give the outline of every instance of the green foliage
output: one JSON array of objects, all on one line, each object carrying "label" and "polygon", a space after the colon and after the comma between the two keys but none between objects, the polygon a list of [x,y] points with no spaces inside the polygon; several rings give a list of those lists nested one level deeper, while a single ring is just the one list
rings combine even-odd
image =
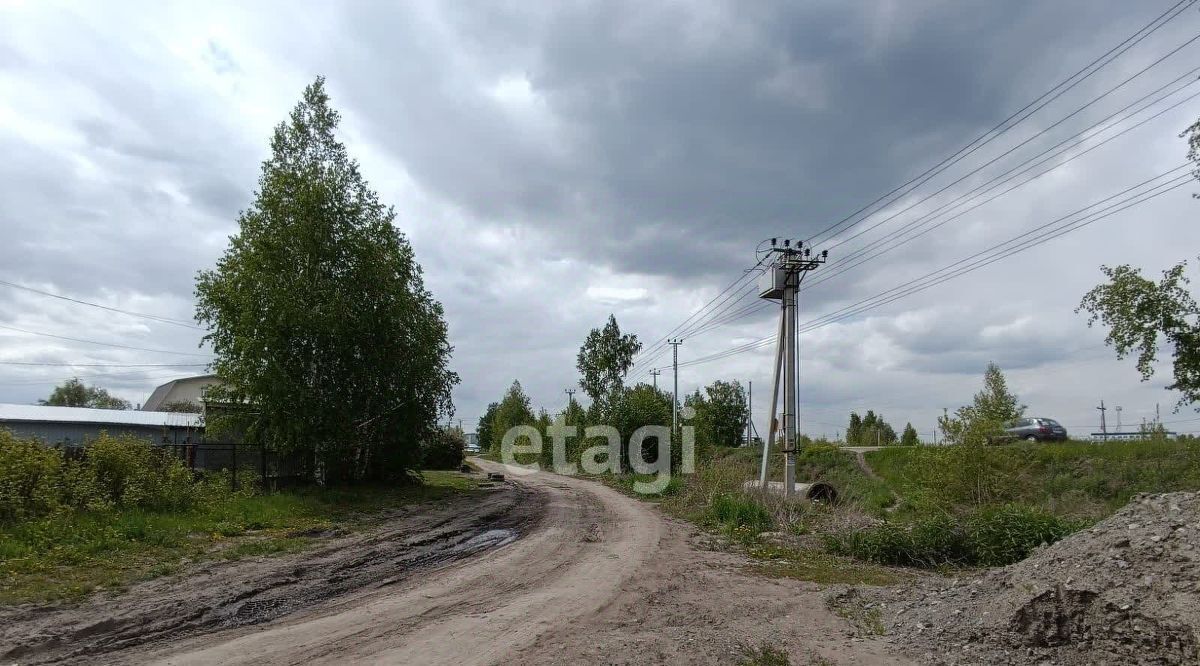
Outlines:
[{"label": "green foliage", "polygon": [[447,368],[451,349],[441,306],[426,289],[409,240],[393,226],[395,212],[378,200],[335,135],[340,115],[330,107],[322,78],[315,80],[285,123],[278,125],[271,142],[272,155],[263,165],[256,198],[239,217],[239,228],[214,270],[202,271],[196,280],[197,320],[206,325],[216,359],[213,368],[223,383],[210,390],[210,399],[253,408],[234,410],[227,416],[248,441],[306,462],[310,478],[320,470],[326,483],[338,484],[365,479],[402,479],[420,463],[420,442],[436,428],[439,416],[452,413],[451,389],[459,378]]},{"label": "green foliage", "polygon": [[489,452],[493,450],[494,436],[494,422],[496,413],[499,408],[499,402],[491,402],[488,406],[483,415],[478,422],[477,433],[477,444],[481,452]]},{"label": "green foliage", "polygon": [[745,391],[740,382],[717,380],[704,389],[704,394],[698,390],[693,394],[685,398],[684,405],[692,407],[695,411],[694,423],[697,443],[704,446],[716,446],[735,447],[741,445],[744,438],[748,416],[748,411]]},{"label": "green foliage", "polygon": [[13,522],[0,522],[0,604],[79,598],[99,585],[111,590],[137,579],[173,574],[185,561],[273,554],[294,550],[314,541],[304,534],[336,526],[349,529],[378,520],[379,511],[416,502],[439,499],[475,487],[464,475],[429,471],[423,473],[423,484],[362,485],[336,488],[304,486],[285,493],[253,495],[229,492],[229,478],[211,480],[212,490],[204,501],[188,508],[154,511],[138,508],[99,511],[59,510],[40,517]]},{"label": "green foliage", "polygon": [[[493,415],[490,438],[491,442],[490,452],[499,456],[504,435],[512,428],[519,425],[536,425],[536,420],[531,410],[529,398],[525,393],[519,381],[515,380],[497,407]],[[527,443],[523,436],[517,443],[522,445]]]},{"label": "green foliage", "polygon": [[201,404],[189,401],[171,401],[163,404],[160,410],[167,412],[190,413],[203,413],[203,408]]},{"label": "green foliage", "polygon": [[906,425],[900,440],[900,445],[905,446],[916,446],[920,444],[919,438],[917,432],[911,423],[906,423]]},{"label": "green foliage", "polygon": [[[232,484],[228,478],[216,475],[197,480],[180,461],[142,439],[129,436],[113,437],[103,433],[84,450],[82,459],[66,460],[61,450],[44,447],[35,440],[24,440],[13,437],[7,430],[0,430],[0,522],[13,522],[35,518],[56,512],[141,509],[156,510],[182,510],[225,496]],[[243,493],[252,492],[253,488],[243,487]]]},{"label": "green foliage", "polygon": [[966,512],[989,504],[1017,503],[1044,507],[1058,515],[1090,519],[1099,518],[1121,506],[1138,492],[1200,491],[1200,441],[1151,440],[1111,442],[1100,445],[1087,442],[1073,442],[982,447],[922,447],[887,450],[866,454],[873,469],[906,498],[904,504],[908,509],[939,508],[944,511]]},{"label": "green foliage", "polygon": [[742,659],[738,662],[738,666],[789,666],[790,662],[787,651],[776,648],[767,643],[763,643],[757,647],[743,646],[742,651]]},{"label": "green foliage", "polygon": [[[1188,289],[1189,280],[1185,274],[1186,262],[1182,262],[1165,271],[1159,283],[1142,277],[1139,270],[1128,265],[1113,268],[1101,266],[1107,282],[1094,288],[1085,295],[1076,311],[1085,310],[1089,313],[1088,326],[1099,322],[1109,330],[1105,341],[1116,350],[1119,360],[1135,352],[1137,356],[1136,366],[1145,381],[1152,377],[1161,339],[1165,339],[1173,349],[1174,382],[1166,388],[1180,392],[1179,406],[1183,406],[1200,401],[1200,317],[1200,309]],[[1195,156],[1196,136],[1193,132],[1191,157]]]},{"label": "green foliage", "polygon": [[432,470],[454,470],[459,468],[463,463],[465,452],[465,441],[461,432],[457,428],[449,429],[434,430],[422,444],[422,468]]},{"label": "green foliage", "polygon": [[130,403],[126,400],[110,395],[106,389],[86,385],[77,378],[73,378],[54,388],[48,399],[38,401],[43,405],[123,410],[131,409]]},{"label": "green foliage", "polygon": [[984,379],[984,388],[974,396],[973,404],[958,408],[953,417],[944,416],[939,418],[939,426],[947,442],[955,444],[970,444],[985,445],[1001,434],[1006,425],[1024,414],[1026,406],[1019,403],[1019,398],[1008,390],[1007,381],[998,365],[994,362],[988,364]]},{"label": "green foliage", "polygon": [[890,445],[897,443],[897,434],[893,427],[885,421],[882,415],[876,415],[873,410],[868,410],[865,416],[861,417],[855,412],[851,413],[846,435],[846,444],[852,446],[867,446]]},{"label": "green foliage", "polygon": [[945,565],[1001,566],[1022,560],[1038,545],[1054,543],[1082,527],[1081,523],[1061,518],[1039,509],[1016,505],[1005,505],[982,509],[961,520],[945,513],[936,512],[919,517],[908,524],[890,522],[842,535],[829,535],[826,543],[832,551],[870,561],[903,566],[931,567]]},{"label": "green foliage", "polygon": [[592,329],[579,351],[577,358],[577,367],[581,375],[580,386],[594,403],[602,401],[618,392],[623,385],[624,377],[633,364],[633,358],[642,347],[635,334],[622,334],[614,316],[610,314],[609,318],[603,329]]},{"label": "green foliage", "polygon": [[761,504],[747,495],[735,493],[722,493],[714,496],[708,508],[708,518],[710,522],[720,527],[731,535],[753,538],[762,532],[769,530],[773,523],[771,512]]},{"label": "green foliage", "polygon": [[59,451],[47,448],[34,439],[18,439],[5,429],[0,429],[0,522],[18,520],[31,516],[42,515],[49,512],[61,503],[61,487],[65,463]]}]

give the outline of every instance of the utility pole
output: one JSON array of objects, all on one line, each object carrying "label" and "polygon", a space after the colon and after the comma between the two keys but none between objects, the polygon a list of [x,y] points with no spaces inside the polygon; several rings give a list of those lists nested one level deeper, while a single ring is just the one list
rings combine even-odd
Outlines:
[{"label": "utility pole", "polygon": [[682,344],[683,339],[673,339],[668,341],[673,348],[673,363],[674,385],[672,397],[672,433],[678,432],[678,346]]},{"label": "utility pole", "polygon": [[1104,405],[1103,399],[1101,401],[1100,406],[1095,409],[1100,410],[1100,420],[1102,440],[1106,442],[1107,440],[1107,434],[1105,414],[1107,409]]},{"label": "utility pole", "polygon": [[661,374],[661,370],[656,368],[649,371],[653,379],[653,387],[657,392],[657,377]]},{"label": "utility pole", "polygon": [[[829,252],[824,251],[813,256],[811,248],[804,247],[803,241],[796,241],[794,248],[790,240],[785,239],[781,248],[777,239],[772,239],[770,252],[776,256],[760,278],[760,297],[769,300],[779,300],[781,304],[781,316],[774,375],[775,387],[772,400],[771,423],[775,423],[776,398],[781,381],[783,386],[782,450],[785,455],[784,494],[788,498],[795,493],[795,455],[799,441],[799,358],[798,293],[804,277],[826,261]],[[760,481],[766,487],[767,458],[773,441],[774,427],[764,448]]]},{"label": "utility pole", "polygon": [[752,442],[751,431],[752,433],[752,381],[748,381],[747,402],[747,416],[746,439],[746,446],[750,446]]},{"label": "utility pole", "polygon": [[1117,431],[1118,435],[1122,432],[1122,428],[1121,413],[1123,409],[1122,406],[1119,405],[1114,408],[1116,413],[1117,419]]},{"label": "utility pole", "polygon": [[569,412],[571,405],[573,402],[573,396],[576,391],[572,388],[568,388],[563,390],[568,396],[568,403],[567,408]]}]

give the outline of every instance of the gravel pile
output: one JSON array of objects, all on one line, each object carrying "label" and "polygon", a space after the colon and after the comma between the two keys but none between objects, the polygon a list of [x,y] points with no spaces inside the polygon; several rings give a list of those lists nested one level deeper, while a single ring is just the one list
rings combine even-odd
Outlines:
[{"label": "gravel pile", "polygon": [[1041,548],[1024,561],[973,578],[928,580],[912,588],[882,593],[867,604],[878,608],[888,634],[907,652],[926,664],[1200,664],[1200,493],[1139,494],[1128,505],[1095,526],[1048,547]]}]

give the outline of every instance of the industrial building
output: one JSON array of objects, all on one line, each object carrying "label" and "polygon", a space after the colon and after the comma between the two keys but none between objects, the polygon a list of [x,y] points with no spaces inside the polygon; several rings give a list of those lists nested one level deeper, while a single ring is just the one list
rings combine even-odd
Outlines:
[{"label": "industrial building", "polygon": [[6,428],[21,438],[35,438],[52,445],[74,446],[83,444],[98,437],[102,431],[114,436],[126,434],[138,436],[157,444],[183,444],[199,441],[203,431],[203,420],[200,414],[193,413],[132,410],[118,410],[35,405],[0,404],[0,428]]},{"label": "industrial building", "polygon": [[195,408],[194,411],[201,411],[205,391],[211,386],[221,382],[216,376],[211,374],[180,378],[163,384],[157,387],[146,401],[140,408],[143,411],[180,411],[176,407],[183,405],[189,405]]}]

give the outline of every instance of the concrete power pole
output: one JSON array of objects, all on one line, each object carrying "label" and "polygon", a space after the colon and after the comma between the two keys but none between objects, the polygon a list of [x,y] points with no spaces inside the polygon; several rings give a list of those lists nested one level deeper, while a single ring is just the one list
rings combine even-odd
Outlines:
[{"label": "concrete power pole", "polygon": [[673,348],[673,364],[674,384],[672,396],[672,433],[678,432],[678,346],[682,344],[682,339],[673,339],[668,341]]},{"label": "concrete power pole", "polygon": [[655,368],[650,371],[650,374],[652,375],[653,387],[657,392],[657,377],[661,374],[661,370]]},{"label": "concrete power pole", "polygon": [[752,381],[748,381],[747,402],[747,415],[746,438],[746,446],[750,446],[752,442]]},{"label": "concrete power pole", "polygon": [[1102,439],[1105,443],[1107,440],[1107,433],[1105,413],[1107,409],[1104,404],[1103,399],[1100,404],[1096,409],[1100,411],[1100,420]]},{"label": "concrete power pole", "polygon": [[1121,414],[1123,407],[1118,405],[1114,408],[1116,413],[1117,419],[1117,433],[1119,436],[1122,431],[1122,425]]},{"label": "concrete power pole", "polygon": [[[799,442],[799,355],[798,294],[803,278],[826,261],[829,252],[825,251],[814,257],[810,248],[806,248],[800,240],[792,248],[790,240],[784,240],[782,248],[778,246],[777,239],[772,239],[770,251],[776,256],[760,280],[760,297],[771,300],[779,299],[781,303],[780,335],[778,339],[775,372],[775,390],[772,401],[771,422],[774,427],[777,394],[781,379],[783,388],[782,450],[785,455],[784,494],[788,498],[795,493],[795,455]],[[774,428],[768,436],[768,445],[764,447],[760,482],[766,487],[767,456],[773,440]]]},{"label": "concrete power pole", "polygon": [[568,396],[568,403],[567,407],[568,412],[573,402],[573,396],[576,391],[572,388],[568,388],[563,390]]}]

